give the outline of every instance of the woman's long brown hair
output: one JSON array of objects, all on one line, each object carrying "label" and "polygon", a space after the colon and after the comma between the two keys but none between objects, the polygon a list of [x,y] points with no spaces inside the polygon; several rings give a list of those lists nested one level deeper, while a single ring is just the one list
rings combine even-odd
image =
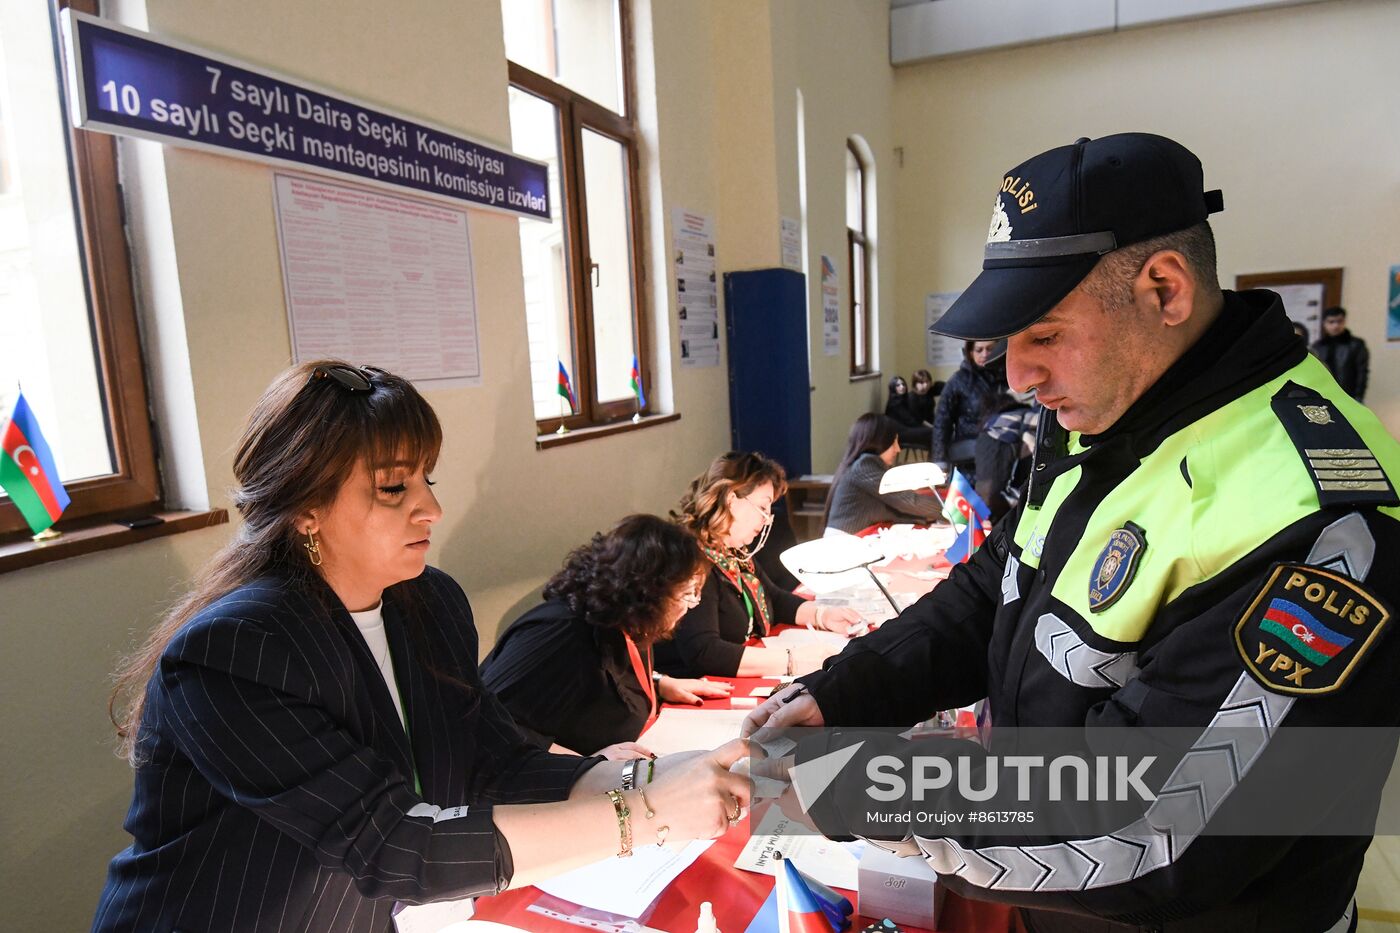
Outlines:
[{"label": "woman's long brown hair", "polygon": [[775,500],[783,495],[787,487],[785,471],[781,465],[759,453],[731,451],[714,460],[706,471],[694,479],[679,505],[679,512],[672,512],[672,518],[689,529],[704,546],[723,551],[722,539],[733,522],[727,507],[730,496],[747,496],[765,482],[773,484]]},{"label": "woman's long brown hair", "polygon": [[268,574],[313,583],[315,575],[295,523],[306,511],[327,506],[358,464],[365,470],[404,459],[432,470],[441,447],[441,427],[431,407],[408,381],[376,369],[363,371],[371,380],[372,392],[351,392],[329,377],[314,378],[315,372],[348,365],[332,359],[300,364],[277,377],[254,406],[235,451],[232,502],[243,518],[232,538],[197,575],[190,591],[167,611],[141,647],[122,662],[117,671],[108,711],[119,737],[119,753],[136,765],[136,741],[144,712],[145,690],[165,649],[179,629],[205,607],[248,582]]}]

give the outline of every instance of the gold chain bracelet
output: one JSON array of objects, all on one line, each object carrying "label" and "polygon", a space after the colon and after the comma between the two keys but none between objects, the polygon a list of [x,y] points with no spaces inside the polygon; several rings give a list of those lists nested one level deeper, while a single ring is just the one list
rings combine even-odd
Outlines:
[{"label": "gold chain bracelet", "polygon": [[618,823],[620,839],[620,849],[617,853],[618,857],[630,857],[632,853],[632,831],[630,821],[631,812],[619,787],[605,792],[613,805]]}]

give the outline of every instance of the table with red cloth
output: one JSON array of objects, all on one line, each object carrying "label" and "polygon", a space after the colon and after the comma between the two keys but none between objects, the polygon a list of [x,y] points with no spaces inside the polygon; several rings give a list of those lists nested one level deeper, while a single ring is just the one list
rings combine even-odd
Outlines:
[{"label": "table with red cloth", "polygon": [[[646,925],[666,933],[693,933],[702,901],[712,902],[719,929],[725,933],[744,933],[775,884],[773,876],[738,869],[733,866],[749,836],[749,822],[746,818],[719,839],[662,892]],[[948,892],[937,933],[1023,933],[1016,910],[1005,905],[969,900]],[[542,895],[537,888],[527,887],[476,901],[475,917],[542,933],[576,931],[582,928],[527,909]],[[709,677],[734,684],[733,696],[744,697],[757,688],[779,685],[775,679]],[[864,917],[858,913],[852,920],[851,930],[858,931],[881,917]],[[731,709],[729,699],[705,700],[705,709]],[[923,928],[900,925],[908,933],[926,933]],[[844,894],[859,908],[856,892],[843,890]]]}]

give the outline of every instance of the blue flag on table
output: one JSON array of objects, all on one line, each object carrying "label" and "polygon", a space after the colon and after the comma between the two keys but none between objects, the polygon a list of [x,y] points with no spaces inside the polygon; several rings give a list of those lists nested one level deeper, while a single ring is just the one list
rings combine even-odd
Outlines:
[{"label": "blue flag on table", "polygon": [[959,529],[955,542],[947,551],[945,556],[951,564],[962,563],[969,559],[986,538],[982,523],[990,519],[990,509],[961,472],[955,469],[950,483],[945,501],[945,513],[953,525]]}]

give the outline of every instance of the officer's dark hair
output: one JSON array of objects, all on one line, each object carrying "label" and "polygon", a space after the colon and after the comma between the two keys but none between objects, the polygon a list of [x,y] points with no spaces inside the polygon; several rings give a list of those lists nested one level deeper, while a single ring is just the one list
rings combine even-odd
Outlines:
[{"label": "officer's dark hair", "polygon": [[1335,317],[1344,317],[1348,314],[1345,308],[1340,306],[1333,306],[1324,310],[1321,315],[1321,319],[1324,320]]},{"label": "officer's dark hair", "polygon": [[1162,250],[1175,250],[1183,255],[1199,289],[1208,297],[1217,297],[1221,291],[1218,281],[1216,245],[1208,220],[1191,227],[1128,245],[1107,254],[1084,282],[1084,290],[1107,308],[1121,307],[1132,302],[1132,283],[1149,257]]}]

